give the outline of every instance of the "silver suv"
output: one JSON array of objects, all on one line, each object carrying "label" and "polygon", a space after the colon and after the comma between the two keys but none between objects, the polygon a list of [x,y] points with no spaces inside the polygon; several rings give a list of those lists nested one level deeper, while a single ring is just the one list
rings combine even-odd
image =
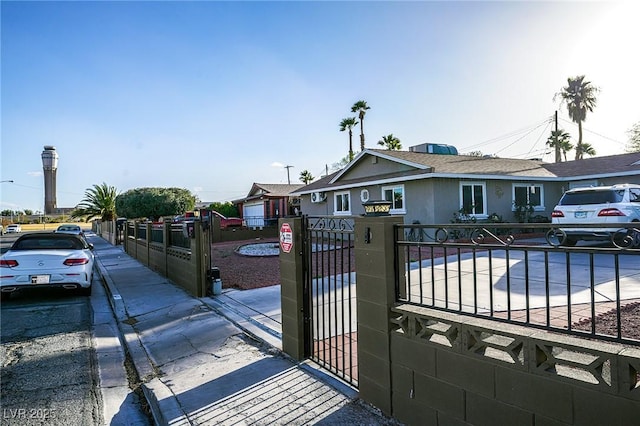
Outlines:
[{"label": "silver suv", "polygon": [[[610,186],[578,188],[567,191],[562,197],[552,213],[552,224],[612,224],[619,223],[640,222],[640,185],[634,184],[619,184]],[[604,228],[591,227],[587,228],[570,227],[561,230],[566,234],[563,245],[574,246],[578,240],[611,240],[620,230],[612,227]],[[638,241],[637,235],[634,236],[636,245]],[[626,232],[619,236],[626,236]]]}]

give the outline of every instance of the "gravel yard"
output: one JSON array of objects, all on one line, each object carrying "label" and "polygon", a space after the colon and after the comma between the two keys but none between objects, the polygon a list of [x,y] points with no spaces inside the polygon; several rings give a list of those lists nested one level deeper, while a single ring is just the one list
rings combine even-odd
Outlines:
[{"label": "gravel yard", "polygon": [[280,277],[279,260],[278,256],[269,256],[265,257],[251,256],[245,256],[237,253],[236,251],[239,247],[247,244],[260,243],[278,243],[278,239],[262,239],[258,240],[237,241],[217,243],[213,244],[211,257],[212,261],[212,266],[219,267],[223,288],[232,288],[244,290],[252,289],[276,285],[280,284]]}]

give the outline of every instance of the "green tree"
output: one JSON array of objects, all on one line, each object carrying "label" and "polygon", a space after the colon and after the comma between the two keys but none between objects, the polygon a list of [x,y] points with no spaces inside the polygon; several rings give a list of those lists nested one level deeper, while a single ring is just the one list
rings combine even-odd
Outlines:
[{"label": "green tree", "polygon": [[116,208],[120,216],[124,216],[130,218],[151,218],[155,220],[163,216],[173,216],[181,214],[194,209],[196,201],[196,197],[187,189],[175,188],[139,188],[130,190],[117,196],[116,201]]},{"label": "green tree", "polygon": [[341,159],[337,162],[332,164],[331,167],[331,172],[334,172],[342,169],[348,165],[350,161],[349,154]]},{"label": "green tree", "polygon": [[1,216],[11,216],[13,215],[13,211],[8,209],[4,210],[3,209],[0,213]]},{"label": "green tree", "polygon": [[313,182],[314,178],[311,173],[307,170],[303,170],[300,174],[300,178],[299,176],[300,181],[304,183],[305,184],[309,184],[312,180]]},{"label": "green tree", "polygon": [[33,215],[33,211],[30,209],[25,209],[24,212],[25,215],[29,216]]},{"label": "green tree", "polygon": [[397,137],[393,136],[393,134],[388,134],[390,135],[383,136],[381,140],[379,142],[378,140],[378,145],[384,146],[387,150],[401,150],[402,147],[401,142]]},{"label": "green tree", "polygon": [[360,139],[361,151],[365,150],[365,138],[363,128],[363,124],[366,111],[370,109],[365,100],[359,100],[351,107],[351,112],[358,113],[358,117],[360,121]]},{"label": "green tree", "polygon": [[352,130],[358,123],[355,117],[344,118],[340,123],[340,131],[348,130],[349,136],[349,154],[348,152],[349,161],[353,160],[354,156],[352,141]]},{"label": "green tree", "polygon": [[209,209],[217,212],[221,214],[226,217],[239,217],[238,207],[232,203],[228,201],[226,202],[214,202],[209,205]]},{"label": "green tree", "polygon": [[596,95],[600,90],[594,86],[589,81],[585,81],[585,76],[584,75],[567,79],[567,86],[563,87],[561,91],[554,96],[554,100],[559,96],[561,99],[561,104],[565,104],[567,108],[569,116],[573,122],[577,123],[579,132],[578,141],[575,148],[576,152],[575,159],[579,160],[583,158],[583,135],[582,124],[586,119],[587,112],[592,112],[596,104],[597,100]]},{"label": "green tree", "polygon": [[100,185],[94,184],[94,186],[85,191],[85,196],[72,212],[70,216],[73,218],[81,218],[87,221],[98,217],[105,221],[115,220],[116,214],[116,205],[117,189],[113,186],[108,186],[105,182]]},{"label": "green tree", "polygon": [[629,139],[625,150],[629,153],[636,152],[640,152],[640,122],[636,122],[627,132]]},{"label": "green tree", "polygon": [[[547,140],[546,145],[554,149],[555,151],[555,162],[557,163],[561,162],[561,154],[563,151],[563,146],[566,147],[568,142],[571,147],[569,150],[574,147],[570,144],[570,136],[567,132],[562,129],[551,131],[551,134]],[[565,153],[565,162],[566,160],[566,151]]]}]

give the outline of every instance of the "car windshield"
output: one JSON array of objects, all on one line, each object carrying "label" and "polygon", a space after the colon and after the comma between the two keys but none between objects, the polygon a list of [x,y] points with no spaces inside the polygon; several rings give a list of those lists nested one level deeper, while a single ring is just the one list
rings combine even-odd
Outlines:
[{"label": "car windshield", "polygon": [[11,249],[14,250],[29,250],[52,249],[64,249],[81,250],[85,248],[83,242],[76,238],[55,238],[43,237],[41,238],[35,237],[33,238],[28,238],[17,240]]},{"label": "car windshield", "polygon": [[618,203],[622,201],[624,196],[624,190],[589,190],[585,191],[567,192],[560,201],[559,205],[584,205],[595,204]]},{"label": "car windshield", "polygon": [[76,226],[60,226],[59,228],[58,226],[58,231],[80,231],[80,228]]}]

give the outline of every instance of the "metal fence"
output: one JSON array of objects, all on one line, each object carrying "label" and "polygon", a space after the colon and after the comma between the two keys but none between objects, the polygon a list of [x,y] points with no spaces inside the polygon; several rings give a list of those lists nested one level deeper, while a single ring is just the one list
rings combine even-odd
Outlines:
[{"label": "metal fence", "polygon": [[[396,282],[396,297],[398,302],[419,305],[437,309],[600,339],[640,345],[640,341],[630,331],[625,316],[640,304],[640,224],[587,226],[563,225],[559,229],[550,224],[444,224],[440,225],[397,225],[395,234]],[[566,245],[575,243],[569,236],[574,232],[596,227],[607,232],[608,237],[601,241],[581,241],[574,247]],[[634,329],[639,324],[631,324]]]},{"label": "metal fence", "polygon": [[304,287],[305,301],[304,314],[307,333],[305,353],[321,366],[352,385],[357,386],[358,381],[357,366],[357,321],[355,283],[354,236],[354,222],[352,218],[330,217],[311,217],[303,216]]}]

